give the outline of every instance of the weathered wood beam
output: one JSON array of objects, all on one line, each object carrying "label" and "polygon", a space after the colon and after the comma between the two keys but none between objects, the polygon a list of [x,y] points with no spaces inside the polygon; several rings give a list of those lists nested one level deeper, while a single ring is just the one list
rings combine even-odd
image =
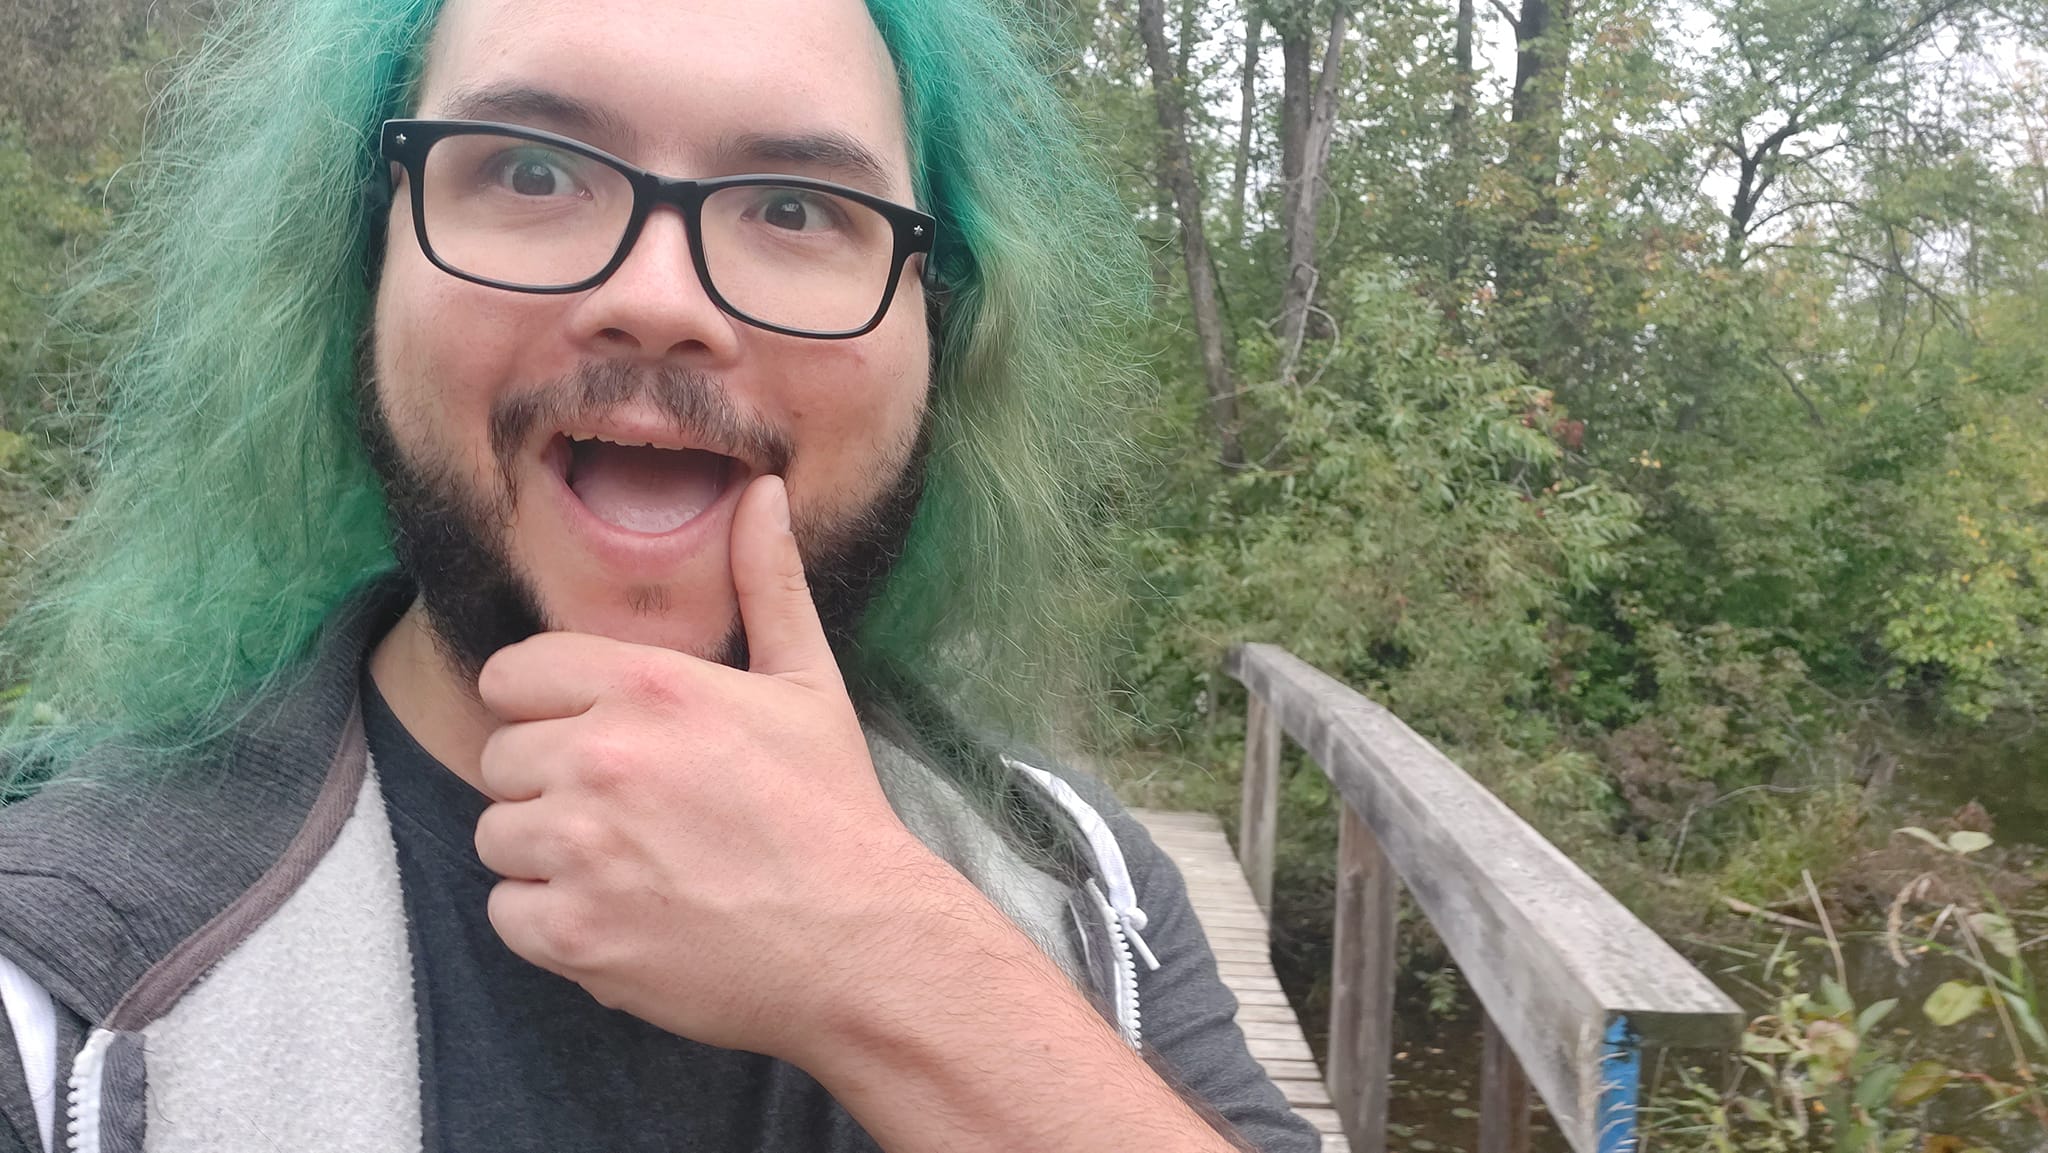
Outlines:
[{"label": "weathered wood beam", "polygon": [[1261,911],[1270,915],[1275,858],[1279,780],[1280,729],[1278,719],[1257,694],[1249,694],[1241,799],[1238,852],[1243,871]]},{"label": "weathered wood beam", "polygon": [[1342,1120],[1348,1141],[1355,1153],[1384,1153],[1391,1065],[1398,892],[1394,867],[1381,852],[1370,826],[1347,804],[1342,804],[1339,833],[1329,1057],[1329,1092]]}]

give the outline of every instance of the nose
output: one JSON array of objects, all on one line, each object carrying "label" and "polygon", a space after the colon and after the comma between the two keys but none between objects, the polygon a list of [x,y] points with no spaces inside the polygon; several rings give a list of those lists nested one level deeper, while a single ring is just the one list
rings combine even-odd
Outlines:
[{"label": "nose", "polygon": [[605,281],[585,294],[575,312],[576,338],[600,355],[658,363],[680,359],[703,367],[727,363],[736,355],[739,343],[738,322],[721,310],[709,295],[692,258],[686,222],[678,210],[664,205],[651,212],[624,260]]}]

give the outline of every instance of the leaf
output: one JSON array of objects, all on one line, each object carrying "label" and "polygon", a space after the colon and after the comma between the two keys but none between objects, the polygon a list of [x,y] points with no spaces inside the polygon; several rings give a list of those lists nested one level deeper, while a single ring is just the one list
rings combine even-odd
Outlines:
[{"label": "leaf", "polygon": [[1879,1066],[1862,1077],[1856,1086],[1853,1101],[1866,1112],[1875,1112],[1881,1105],[1892,1097],[1896,1086],[1901,1081],[1904,1071],[1899,1066],[1887,1063]]},{"label": "leaf", "polygon": [[1988,1000],[1988,990],[1981,985],[1954,980],[1943,984],[1931,993],[1923,1005],[1923,1012],[1935,1025],[1944,1027],[1951,1026],[1969,1018],[1984,1009]]},{"label": "leaf", "polygon": [[1741,1048],[1744,1053],[1757,1054],[1785,1054],[1793,1051],[1793,1046],[1780,1039],[1746,1032],[1742,1037]]},{"label": "leaf", "polygon": [[1821,989],[1822,1001],[1831,1013],[1840,1016],[1846,1016],[1854,1010],[1854,1001],[1842,984],[1833,977],[1824,975],[1821,980]]},{"label": "leaf", "polygon": [[1906,1068],[1892,1092],[1892,1103],[1901,1108],[1910,1108],[1930,1098],[1948,1086],[1952,1080],[1952,1073],[1944,1063],[1933,1060],[1921,1060]]},{"label": "leaf", "polygon": [[1856,1018],[1855,1029],[1858,1034],[1867,1035],[1873,1027],[1889,1015],[1899,1005],[1896,997],[1877,1002],[1865,1008]]},{"label": "leaf", "polygon": [[1935,847],[1945,849],[1950,848],[1945,842],[1927,829],[1915,826],[1909,826],[1897,830],[1897,831],[1920,839]]},{"label": "leaf", "polygon": [[2008,996],[2005,1000],[2006,1007],[2012,1012],[2022,1029],[2035,1044],[2043,1049],[2048,1049],[2048,1031],[2044,1029],[2029,1001],[2024,996]]},{"label": "leaf", "polygon": [[1836,1150],[1849,1151],[1864,1150],[1874,1144],[1877,1132],[1869,1122],[1859,1120],[1848,1126],[1840,1132],[1835,1145]]},{"label": "leaf", "polygon": [[1996,913],[1984,911],[1971,914],[1967,919],[1970,928],[1988,945],[2002,956],[2010,959],[2018,957],[2020,951],[2018,937],[2009,919]]},{"label": "leaf", "polygon": [[1947,847],[1958,854],[1970,854],[1988,847],[1994,842],[1989,835],[1971,830],[1964,830],[1952,834],[1947,841]]}]

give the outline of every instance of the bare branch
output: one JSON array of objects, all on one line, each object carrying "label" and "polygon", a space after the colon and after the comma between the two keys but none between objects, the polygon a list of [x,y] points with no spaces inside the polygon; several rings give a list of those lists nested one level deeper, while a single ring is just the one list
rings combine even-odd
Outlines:
[{"label": "bare branch", "polygon": [[1807,410],[1809,423],[1815,427],[1825,427],[1825,421],[1816,404],[1805,391],[1787,367],[1772,357],[1766,355],[1765,359],[1777,370],[1795,396],[1800,400]]}]

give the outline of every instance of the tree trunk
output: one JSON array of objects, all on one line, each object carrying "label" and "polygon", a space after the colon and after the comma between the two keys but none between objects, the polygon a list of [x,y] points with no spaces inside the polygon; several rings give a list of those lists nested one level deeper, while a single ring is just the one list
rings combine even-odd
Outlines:
[{"label": "tree trunk", "polygon": [[1309,114],[1311,84],[1312,28],[1298,11],[1278,7],[1268,14],[1281,48],[1283,71],[1280,116],[1282,202],[1280,214],[1283,230],[1297,212]]},{"label": "tree trunk", "polygon": [[1138,0],[1139,24],[1153,81],[1157,117],[1161,132],[1161,168],[1177,209],[1191,303],[1204,370],[1210,420],[1218,446],[1218,460],[1227,468],[1239,468],[1245,463],[1238,430],[1237,387],[1229,359],[1220,312],[1217,280],[1212,256],[1206,240],[1200,192],[1193,171],[1183,87],[1165,38],[1162,0]]},{"label": "tree trunk", "polygon": [[1240,82],[1240,108],[1237,143],[1235,151],[1230,212],[1233,243],[1240,246],[1245,242],[1246,230],[1248,179],[1251,149],[1257,112],[1256,83],[1264,21],[1259,5],[1251,4],[1246,19],[1245,52]]},{"label": "tree trunk", "polygon": [[1518,174],[1538,184],[1554,184],[1557,173],[1571,8],[1569,0],[1523,0],[1517,25],[1517,72],[1512,97],[1510,159]]},{"label": "tree trunk", "polygon": [[[1477,159],[1473,131],[1476,85],[1473,51],[1476,15],[1474,0],[1458,0],[1455,25],[1453,90],[1448,129],[1450,156],[1450,188],[1453,201],[1450,207],[1449,250],[1446,261],[1453,300],[1462,300],[1471,262],[1471,225],[1469,205],[1477,172]],[[1461,321],[1463,309],[1453,305],[1453,322]]]},{"label": "tree trunk", "polygon": [[[1305,64],[1297,68],[1295,58],[1306,60],[1309,47],[1306,35],[1301,35],[1298,50],[1286,53],[1292,75],[1287,86],[1300,93],[1307,105],[1305,116],[1300,117],[1297,165],[1286,196],[1287,277],[1283,287],[1279,332],[1278,379],[1293,384],[1306,333],[1307,319],[1318,281],[1317,246],[1318,215],[1343,73],[1343,54],[1348,18],[1347,8],[1341,1],[1332,6],[1321,70],[1315,82],[1313,97],[1309,99]],[[1283,47],[1295,35],[1283,33]]]},{"label": "tree trunk", "polygon": [[[1451,115],[1451,125],[1469,130],[1475,101],[1476,76],[1473,58],[1475,23],[1475,0],[1459,0],[1455,20],[1453,105]],[[1454,138],[1460,134],[1454,131]]]},{"label": "tree trunk", "polygon": [[1526,293],[1541,277],[1540,259],[1527,234],[1549,229],[1556,220],[1556,186],[1560,168],[1563,102],[1567,78],[1572,0],[1523,0],[1516,26],[1518,48],[1509,137],[1508,173],[1522,185],[1516,190],[1522,202],[1521,227],[1510,235],[1502,249],[1499,276],[1503,298],[1512,299]]}]

